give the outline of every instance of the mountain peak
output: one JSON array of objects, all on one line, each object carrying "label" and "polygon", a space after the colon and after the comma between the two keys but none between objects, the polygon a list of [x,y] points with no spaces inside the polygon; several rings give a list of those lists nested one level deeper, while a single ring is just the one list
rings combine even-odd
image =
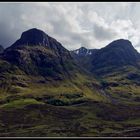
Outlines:
[{"label": "mountain peak", "polygon": [[139,54],[136,49],[135,49],[130,41],[126,39],[119,39],[117,40],[116,40],[112,42],[105,47],[100,50],[103,51],[107,51],[111,53],[118,54],[119,58],[121,53],[122,55],[123,53],[123,56],[129,57],[133,57],[133,58],[135,61],[138,57],[139,59]]},{"label": "mountain peak", "polygon": [[113,41],[106,46],[107,47],[113,48],[111,47],[115,48],[116,47],[123,48],[128,48],[128,47],[130,48],[134,48],[132,44],[129,40],[125,39],[120,39]]},{"label": "mountain peak", "polygon": [[74,53],[80,56],[82,56],[91,55],[92,53],[92,51],[91,50],[86,48],[82,46],[83,47],[81,47],[78,49],[73,51]]},{"label": "mountain peak", "polygon": [[121,39],[118,39],[111,42],[127,42],[132,43],[127,39],[119,38]]},{"label": "mountain peak", "polygon": [[82,47],[79,48],[79,50],[87,50],[87,48],[86,48],[82,46]]},{"label": "mountain peak", "polygon": [[55,71],[54,74],[56,73],[61,75],[63,72],[68,74],[69,73],[67,69],[69,69],[65,65],[67,62],[71,64],[71,62],[73,67],[74,65],[74,63],[71,56],[69,51],[62,46],[57,40],[51,37],[44,32],[38,29],[34,28],[33,28],[22,33],[21,37],[11,46],[5,50],[2,56],[3,59],[6,60],[12,64],[16,65],[27,73],[30,74],[39,74],[44,75],[46,76],[49,72],[54,70]]},{"label": "mountain peak", "polygon": [[28,46],[49,46],[48,40],[49,38],[49,36],[44,32],[43,31],[36,28],[33,28],[28,30],[24,32],[23,32],[19,40],[16,41],[12,46],[12,47],[23,46],[27,45]]},{"label": "mountain peak", "polygon": [[31,28],[33,29],[30,29],[22,33],[21,38],[27,37],[28,36],[32,36],[36,37],[37,36],[41,36],[45,35],[46,37],[47,34],[41,30],[36,28]]}]

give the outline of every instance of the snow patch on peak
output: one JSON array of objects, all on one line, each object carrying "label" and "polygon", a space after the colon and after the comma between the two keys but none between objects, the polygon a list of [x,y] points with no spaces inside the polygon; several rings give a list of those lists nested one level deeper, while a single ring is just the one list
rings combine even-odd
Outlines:
[{"label": "snow patch on peak", "polygon": [[77,54],[79,54],[79,49],[74,52]]},{"label": "snow patch on peak", "polygon": [[88,55],[91,55],[93,53],[89,50],[88,49],[86,54]]},{"label": "snow patch on peak", "polygon": [[85,56],[93,54],[92,53],[92,51],[88,49],[84,48],[86,47],[82,47],[78,49],[72,52],[74,52],[74,53],[80,56]]}]

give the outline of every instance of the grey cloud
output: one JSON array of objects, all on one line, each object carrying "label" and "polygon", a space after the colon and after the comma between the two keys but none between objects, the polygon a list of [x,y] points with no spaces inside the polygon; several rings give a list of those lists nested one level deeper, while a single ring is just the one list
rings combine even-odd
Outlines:
[{"label": "grey cloud", "polygon": [[101,40],[107,40],[112,39],[117,36],[117,33],[114,31],[108,28],[105,28],[96,24],[94,24],[94,37],[95,35],[96,39]]},{"label": "grey cloud", "polygon": [[[139,9],[140,5],[130,4],[124,7],[121,3],[81,3],[47,3],[49,2],[41,4],[37,3],[0,3],[0,44],[6,47],[10,45],[19,38],[22,32],[31,28],[39,28],[45,31],[46,33],[55,38],[59,41],[68,49],[73,49],[78,48],[82,45],[87,45],[85,46],[91,48],[96,46],[101,47],[107,42],[105,41],[111,41],[120,36],[115,32],[117,27],[113,28],[107,27],[103,25],[99,25],[98,22],[93,23],[87,16],[88,12],[93,12],[97,13],[100,18],[103,18],[105,23],[109,26],[111,22],[115,21],[120,18],[125,19],[130,17],[129,14],[133,15],[131,19],[135,24],[135,22],[140,23],[139,16]],[[134,11],[131,14],[130,11]],[[136,12],[136,18],[134,15]],[[94,21],[99,19],[93,19]],[[139,29],[136,30],[140,30],[140,27]]]},{"label": "grey cloud", "polygon": [[24,25],[24,23],[22,19],[21,18],[24,9],[22,8],[22,4],[18,5],[20,4],[14,3],[16,4],[8,3],[10,4],[4,3],[0,3],[0,44],[1,44],[6,47],[10,46],[11,44],[19,38],[21,33],[25,30],[27,29],[27,25]]}]

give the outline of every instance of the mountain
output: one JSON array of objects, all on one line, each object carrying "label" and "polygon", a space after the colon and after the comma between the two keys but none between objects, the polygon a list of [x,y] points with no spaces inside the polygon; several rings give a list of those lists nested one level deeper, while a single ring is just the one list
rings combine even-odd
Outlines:
[{"label": "mountain", "polygon": [[98,50],[99,49],[88,49],[84,47],[81,47],[81,48],[71,51],[71,54],[72,56],[78,64],[84,68],[85,68],[86,65],[86,70],[87,68],[88,72],[91,66],[91,64],[92,56],[95,55]]},{"label": "mountain", "polygon": [[[77,52],[82,52],[80,51],[78,50],[73,51],[74,53],[73,57],[77,60],[81,66],[87,66],[87,70],[98,75],[98,74],[101,75],[105,73],[112,72],[110,71],[115,70],[122,67],[122,66],[126,66],[130,65],[134,66],[139,67],[138,63],[140,60],[140,55],[134,48],[132,44],[129,40],[120,39],[112,42],[103,48],[99,49],[95,49],[91,50],[81,49],[82,51],[86,53],[79,53]],[[85,55],[88,51],[92,52],[90,56],[89,55]],[[84,61],[86,61],[84,64],[84,65],[83,64]]]},{"label": "mountain", "polygon": [[34,28],[32,29],[30,29],[22,33],[22,34],[19,40],[17,40],[12,46],[11,44],[12,49],[14,47],[29,46],[43,46],[54,50],[57,51],[61,52],[62,51],[67,51],[58,41],[53,38],[49,36],[44,32],[41,30]]},{"label": "mountain", "polygon": [[123,66],[130,65],[137,66],[137,63],[140,59],[140,54],[135,50],[130,41],[122,39],[120,39],[115,41],[114,41],[109,44],[105,47],[101,49],[93,56],[92,61],[92,66],[93,66],[92,70],[94,71],[95,69],[97,70],[101,68],[112,67],[117,68]]},{"label": "mountain", "polygon": [[4,49],[2,45],[0,45],[0,54],[3,53]]},{"label": "mountain", "polygon": [[80,57],[84,56],[82,57],[86,56],[89,56],[94,54],[98,49],[88,49],[84,47],[81,47],[81,48],[71,51],[72,54],[76,54],[78,56],[82,56]]},{"label": "mountain", "polygon": [[[59,105],[64,105],[73,104],[81,102],[85,102],[87,98],[92,98],[96,100],[101,100],[103,97],[98,94],[100,85],[98,81],[92,76],[82,68],[79,67],[79,66],[71,55],[71,53],[66,49],[55,39],[51,37],[44,32],[38,29],[34,28],[22,33],[21,37],[14,43],[10,47],[6,48],[0,56],[0,92],[4,91],[7,95],[16,94],[24,95],[19,97],[21,98],[24,96],[28,97],[33,97],[34,99],[46,101],[50,104]],[[88,88],[88,93],[86,92]],[[43,96],[47,96],[47,98]]]},{"label": "mountain", "polygon": [[110,43],[110,44],[103,48],[99,50],[96,54],[93,59],[93,65],[96,67],[110,66],[111,65],[118,66],[127,65],[131,64],[129,65],[134,65],[139,59],[140,61],[140,54],[135,50],[130,41],[121,39],[119,40],[117,40]]},{"label": "mountain", "polygon": [[92,54],[92,50],[88,49],[84,48],[86,47],[82,47],[78,49],[73,51],[71,51],[79,56],[84,56],[91,55]]},{"label": "mountain", "polygon": [[27,31],[23,32],[19,40],[18,40],[12,45],[6,49],[5,50],[3,54],[3,59],[14,65],[18,66],[21,70],[25,71],[28,74],[37,75],[48,76],[56,78],[56,77],[61,78],[70,75],[72,69],[73,70],[76,64],[74,62],[68,50],[63,47],[58,41],[53,38],[49,36],[44,32],[38,29],[34,28]]}]

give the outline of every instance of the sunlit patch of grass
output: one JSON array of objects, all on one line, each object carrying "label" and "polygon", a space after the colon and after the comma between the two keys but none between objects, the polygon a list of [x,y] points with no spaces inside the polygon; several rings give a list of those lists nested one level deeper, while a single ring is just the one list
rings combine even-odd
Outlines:
[{"label": "sunlit patch of grass", "polygon": [[5,104],[1,105],[0,108],[8,109],[13,108],[22,108],[28,105],[33,104],[45,104],[42,102],[40,102],[34,99],[18,99],[20,100],[15,100]]}]

